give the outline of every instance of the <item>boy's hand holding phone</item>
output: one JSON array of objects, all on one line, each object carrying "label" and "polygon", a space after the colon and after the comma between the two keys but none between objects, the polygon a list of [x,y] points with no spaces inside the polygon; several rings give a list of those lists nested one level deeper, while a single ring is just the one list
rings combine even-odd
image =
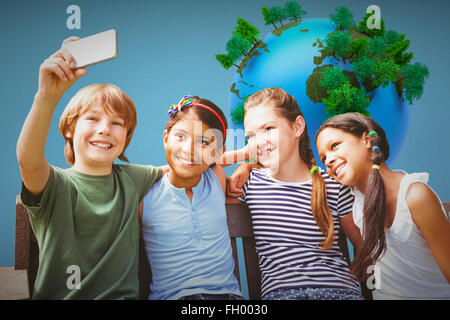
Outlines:
[{"label": "boy's hand holding phone", "polygon": [[117,57],[117,32],[113,29],[89,36],[82,39],[78,37],[70,37],[63,41],[62,48],[44,61],[40,68],[39,79],[39,96],[47,98],[60,98],[71,86],[77,79],[87,73],[85,67],[113,59]]},{"label": "boy's hand holding phone", "polygon": [[[68,50],[62,47],[62,48],[53,54],[41,64],[39,72],[39,84],[38,93],[41,98],[54,98],[59,99],[72,85],[76,80],[87,73],[86,68],[80,68],[76,69],[76,62],[75,60]],[[67,43],[78,41],[79,37],[70,37],[63,41],[63,46]]]}]

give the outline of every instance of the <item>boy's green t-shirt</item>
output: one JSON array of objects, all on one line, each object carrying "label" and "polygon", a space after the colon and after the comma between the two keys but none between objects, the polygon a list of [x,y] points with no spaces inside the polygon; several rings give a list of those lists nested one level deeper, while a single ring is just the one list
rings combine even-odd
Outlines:
[{"label": "boy's green t-shirt", "polygon": [[21,199],[29,214],[31,225],[36,236],[40,250],[39,257],[40,263],[33,294],[33,299],[137,299],[139,295],[138,270],[138,204],[156,181],[162,176],[162,169],[151,166],[137,165],[113,165],[112,174],[104,176],[94,176],[81,173],[71,169],[62,169],[52,166],[47,184],[38,204],[26,188],[22,185]]}]

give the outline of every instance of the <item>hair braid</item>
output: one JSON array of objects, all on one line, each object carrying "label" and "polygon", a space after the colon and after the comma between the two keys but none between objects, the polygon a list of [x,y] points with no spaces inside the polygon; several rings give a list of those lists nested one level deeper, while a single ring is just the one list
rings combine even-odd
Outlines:
[{"label": "hair braid", "polygon": [[[364,194],[363,225],[362,235],[363,235],[362,243],[359,250],[356,254],[352,266],[352,271],[360,281],[364,281],[367,277],[367,268],[375,263],[386,247],[386,242],[384,226],[386,207],[386,195],[384,182],[379,170],[374,168],[371,172],[368,178]],[[373,147],[378,147],[371,151],[370,160],[375,165],[379,165],[387,160],[389,156],[389,145],[383,129],[371,118],[358,113],[348,113],[333,117],[326,121],[319,129],[316,135],[316,138],[323,129],[328,128],[334,128],[342,130],[355,136],[360,138],[374,130],[375,134],[370,135],[370,142]]]},{"label": "hair braid", "polygon": [[[312,184],[311,207],[314,218],[325,239],[321,244],[321,248],[325,250],[332,247],[334,239],[334,225],[332,215],[328,205],[327,198],[326,184],[320,172],[316,171],[312,174]],[[300,156],[311,170],[316,164],[313,152],[310,146],[309,136],[308,138],[307,128],[306,127],[299,143],[299,148]]]}]

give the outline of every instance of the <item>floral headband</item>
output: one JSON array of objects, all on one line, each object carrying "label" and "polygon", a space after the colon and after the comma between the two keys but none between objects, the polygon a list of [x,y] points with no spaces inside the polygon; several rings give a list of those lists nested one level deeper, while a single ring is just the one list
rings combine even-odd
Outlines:
[{"label": "floral headband", "polygon": [[205,105],[201,104],[193,103],[192,100],[192,96],[190,95],[186,95],[182,97],[182,99],[177,103],[179,104],[172,104],[168,110],[168,114],[170,118],[174,118],[176,114],[180,111],[185,107],[187,107],[194,106],[203,108],[208,110],[214,114],[217,117],[221,124],[223,129],[224,134],[223,141],[225,141],[226,135],[226,130],[225,125],[222,119],[218,113],[211,108]]}]

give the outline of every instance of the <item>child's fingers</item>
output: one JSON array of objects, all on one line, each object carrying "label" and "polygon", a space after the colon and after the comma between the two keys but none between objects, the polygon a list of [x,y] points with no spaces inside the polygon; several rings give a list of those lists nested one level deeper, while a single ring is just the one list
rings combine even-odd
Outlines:
[{"label": "child's fingers", "polygon": [[87,73],[87,70],[84,68],[81,68],[74,70],[75,77],[78,79],[79,78]]},{"label": "child's fingers", "polygon": [[49,62],[56,64],[57,64],[64,73],[65,74],[65,78],[71,80],[75,79],[75,76],[65,60],[61,57],[54,56],[49,59]]},{"label": "child's fingers", "polygon": [[230,190],[228,190],[227,193],[228,196],[233,198],[237,198],[241,196],[243,193],[242,191],[238,192],[230,192]]},{"label": "child's fingers", "polygon": [[232,193],[228,192],[228,196],[234,198],[238,198],[243,194],[241,193]]},{"label": "child's fingers", "polygon": [[64,48],[63,48],[59,50],[59,54],[62,56],[69,66],[70,68],[75,69],[76,67],[76,62],[75,60],[68,50]]},{"label": "child's fingers", "polygon": [[64,61],[60,61],[61,66],[65,72],[67,77],[71,80],[75,78],[72,68],[73,70],[76,66],[76,61],[67,49],[62,48],[54,54],[54,58],[55,57],[62,59]]},{"label": "child's fingers", "polygon": [[67,78],[65,73],[58,64],[58,63],[55,62],[55,60],[47,59],[44,63],[41,68],[45,71],[47,70],[50,72],[55,74],[60,80],[65,82],[68,81],[68,78]]},{"label": "child's fingers", "polygon": [[242,194],[242,190],[240,185],[239,176],[236,177],[230,176],[229,181],[227,188],[228,188],[228,193],[233,196],[236,197],[240,196]]},{"label": "child's fingers", "polygon": [[237,188],[230,188],[230,189],[229,193],[233,195],[235,196],[233,197],[238,197],[242,195],[243,193],[241,189]]}]

